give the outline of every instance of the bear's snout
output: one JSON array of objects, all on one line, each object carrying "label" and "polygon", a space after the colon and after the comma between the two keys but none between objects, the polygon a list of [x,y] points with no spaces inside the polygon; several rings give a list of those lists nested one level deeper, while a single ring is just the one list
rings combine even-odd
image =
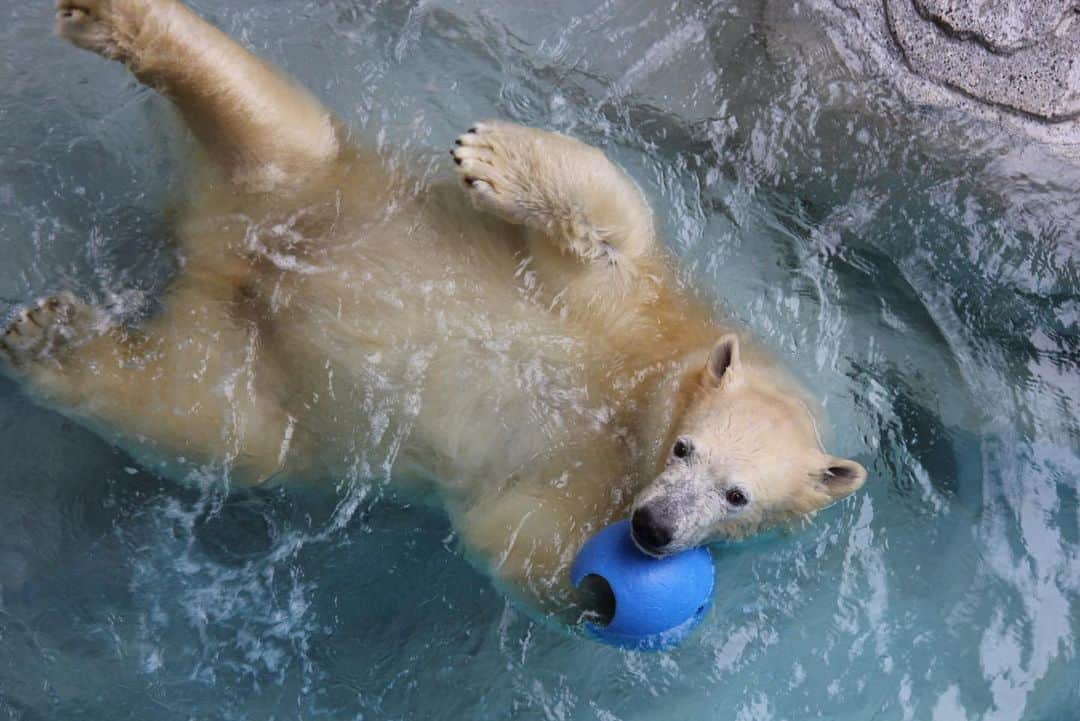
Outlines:
[{"label": "bear's snout", "polygon": [[662,515],[657,513],[649,506],[645,504],[634,511],[631,521],[632,536],[636,544],[646,553],[656,556],[662,555],[674,536],[673,526]]}]

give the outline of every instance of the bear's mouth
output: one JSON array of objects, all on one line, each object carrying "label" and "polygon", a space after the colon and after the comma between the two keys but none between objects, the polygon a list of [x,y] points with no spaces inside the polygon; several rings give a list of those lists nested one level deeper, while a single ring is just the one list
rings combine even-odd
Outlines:
[{"label": "bear's mouth", "polygon": [[642,543],[635,534],[631,533],[631,538],[636,548],[645,555],[655,559],[661,559],[669,555],[673,552],[667,548],[661,549],[652,549]]}]

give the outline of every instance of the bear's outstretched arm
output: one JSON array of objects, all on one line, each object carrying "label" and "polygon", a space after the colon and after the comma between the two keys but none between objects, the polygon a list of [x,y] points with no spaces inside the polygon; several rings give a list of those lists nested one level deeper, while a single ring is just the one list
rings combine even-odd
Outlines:
[{"label": "bear's outstretched arm", "polygon": [[656,237],[650,209],[631,180],[595,148],[563,135],[501,122],[481,122],[459,137],[452,154],[467,194],[479,208],[526,227],[531,270],[539,282],[539,297],[554,309],[586,325],[590,334],[610,341],[617,352],[646,362],[679,355],[688,347],[711,343],[718,334],[704,305],[681,288]]},{"label": "bear's outstretched arm", "polygon": [[246,190],[268,191],[299,182],[337,157],[341,149],[338,129],[331,115],[312,97],[175,0],[57,0],[57,33],[76,45],[125,64],[139,80],[170,98],[211,159],[221,164],[232,181]]},{"label": "bear's outstretched arm", "polygon": [[67,293],[45,299],[19,312],[0,338],[0,369],[24,382],[30,391],[51,406],[85,424],[140,457],[180,459],[163,470],[169,475],[183,476],[193,470],[210,470],[240,484],[257,484],[274,475],[285,462],[293,436],[293,423],[267,388],[275,387],[249,328],[227,316],[200,292],[180,287],[169,300],[169,305],[142,328],[131,330],[115,326],[105,313]]}]

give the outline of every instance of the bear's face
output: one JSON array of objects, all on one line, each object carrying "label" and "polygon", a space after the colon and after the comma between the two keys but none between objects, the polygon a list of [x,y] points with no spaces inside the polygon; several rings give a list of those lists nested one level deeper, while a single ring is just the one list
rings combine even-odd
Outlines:
[{"label": "bear's face", "polygon": [[716,344],[703,371],[702,381],[672,433],[664,467],[655,480],[635,500],[632,521],[635,542],[646,552],[659,557],[715,540],[740,538],[814,511],[859,489],[867,476],[861,464],[829,455],[821,450],[812,412],[799,398],[779,392],[768,377],[741,367],[737,337],[727,334]]}]

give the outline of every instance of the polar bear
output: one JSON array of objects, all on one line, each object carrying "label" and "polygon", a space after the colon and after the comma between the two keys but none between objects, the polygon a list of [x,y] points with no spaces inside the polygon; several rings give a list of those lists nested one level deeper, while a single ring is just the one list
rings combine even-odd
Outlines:
[{"label": "polar bear", "polygon": [[812,403],[804,390],[749,338],[711,317],[705,306],[678,284],[638,188],[597,149],[565,136],[502,122],[478,122],[455,141],[451,154],[458,181],[435,184],[384,161],[372,147],[348,141],[345,131],[320,104],[175,0],[59,0],[56,31],[73,44],[121,62],[141,81],[171,99],[197,141],[202,156],[174,230],[180,269],[164,296],[161,311],[135,327],[118,323],[104,310],[64,292],[18,311],[0,342],[6,369],[43,402],[87,425],[163,472],[181,479],[208,470],[231,485],[336,480],[364,473],[364,445],[386,445],[395,483],[438,500],[447,510],[469,556],[516,596],[543,613],[574,619],[584,601],[568,586],[567,569],[582,541],[605,525],[629,514],[635,542],[656,557],[718,539],[735,539],[804,516],[858,489],[867,477],[862,465],[824,452]]}]

